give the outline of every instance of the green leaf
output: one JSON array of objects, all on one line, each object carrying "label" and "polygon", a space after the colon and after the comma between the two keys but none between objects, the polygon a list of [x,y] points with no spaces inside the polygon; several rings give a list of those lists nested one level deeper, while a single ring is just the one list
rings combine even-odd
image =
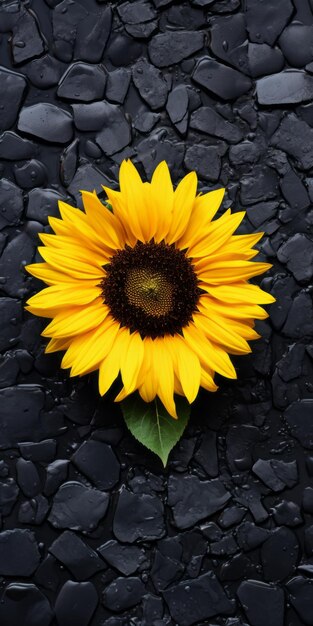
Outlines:
[{"label": "green leaf", "polygon": [[157,399],[153,402],[149,403],[144,402],[138,394],[133,394],[121,403],[124,418],[127,426],[135,438],[146,447],[159,456],[165,467],[171,450],[181,437],[189,419],[190,411],[190,405],[183,397],[176,397],[176,403],[178,418],[177,420],[168,414],[162,403]]}]

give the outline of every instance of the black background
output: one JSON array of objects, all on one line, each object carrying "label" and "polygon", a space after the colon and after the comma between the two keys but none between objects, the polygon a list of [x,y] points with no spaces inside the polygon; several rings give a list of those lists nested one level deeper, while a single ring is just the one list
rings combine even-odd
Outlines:
[{"label": "black background", "polygon": [[[313,2],[309,0],[196,0],[184,3],[167,0],[116,2],[37,0],[26,2],[2,1],[0,7],[0,130],[1,179],[0,184],[1,315],[0,406],[1,423],[0,500],[0,584],[5,592],[0,607],[0,622],[5,626],[170,625],[279,626],[313,625],[312,581],[313,567],[313,388],[312,384],[313,330],[312,302],[313,248],[312,240],[313,150]],[[118,386],[100,401],[96,375],[71,380],[60,368],[61,355],[44,355],[45,340],[39,336],[45,323],[22,310],[25,300],[43,285],[25,274],[22,267],[36,258],[37,232],[48,231],[47,214],[56,215],[58,198],[80,205],[79,189],[101,190],[101,182],[116,187],[120,161],[130,156],[148,179],[159,161],[166,158],[175,184],[192,168],[199,172],[199,191],[227,186],[223,209],[248,210],[241,232],[264,231],[259,257],[274,264],[260,284],[278,299],[269,308],[270,318],[256,325],[263,338],[253,344],[252,355],[234,359],[239,379],[230,383],[218,378],[219,390],[216,394],[201,392],[193,408],[191,422],[164,471],[158,459],[135,441],[124,426],[119,407],[112,402]]]}]

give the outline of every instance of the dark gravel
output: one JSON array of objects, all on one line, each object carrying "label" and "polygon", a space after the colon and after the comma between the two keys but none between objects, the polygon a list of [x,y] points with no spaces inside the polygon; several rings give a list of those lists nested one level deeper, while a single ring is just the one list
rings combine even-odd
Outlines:
[{"label": "dark gravel", "polygon": [[[18,0],[0,2],[0,268],[0,526],[1,626],[299,626],[313,626],[313,387],[312,242],[313,160],[313,6],[311,0],[141,0],[107,3],[99,0]],[[192,168],[198,169],[201,191],[227,186],[224,206],[248,211],[241,232],[265,231],[259,256],[273,263],[273,269],[257,282],[276,297],[269,319],[257,324],[262,336],[249,356],[234,358],[239,380],[230,382],[220,379],[218,394],[199,393],[185,436],[171,454],[167,469],[131,437],[114,402],[115,389],[104,399],[99,398],[96,375],[72,380],[60,368],[61,355],[44,355],[43,321],[24,312],[23,304],[42,284],[24,274],[24,265],[36,259],[37,234],[48,230],[48,215],[58,216],[57,200],[80,204],[80,188],[101,191],[101,184],[116,186],[119,163],[130,156],[148,178],[160,160],[167,159],[175,183]]]}]

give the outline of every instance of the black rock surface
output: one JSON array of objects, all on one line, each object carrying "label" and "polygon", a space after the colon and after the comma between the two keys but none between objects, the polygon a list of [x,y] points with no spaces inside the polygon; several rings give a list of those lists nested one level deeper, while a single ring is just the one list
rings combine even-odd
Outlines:
[{"label": "black rock surface", "polygon": [[[313,315],[312,294],[313,264],[313,7],[312,0],[114,0],[6,0],[0,3],[0,577],[0,626],[312,626],[313,526]],[[252,354],[232,357],[239,378],[233,381],[217,377],[218,391],[214,394],[202,391],[192,409],[192,417],[179,445],[171,453],[167,468],[131,436],[111,395],[99,397],[96,374],[73,378],[60,368],[61,354],[44,354],[46,340],[41,334],[47,320],[34,317],[24,310],[25,301],[44,284],[26,274],[25,264],[42,260],[36,252],[40,232],[50,232],[48,216],[59,217],[58,200],[82,207],[80,189],[95,190],[104,198],[103,184],[118,190],[118,168],[124,157],[133,159],[145,181],[163,158],[168,162],[174,186],[192,169],[197,169],[200,193],[225,186],[223,209],[247,210],[239,233],[264,232],[257,258],[274,264],[267,274],[252,280],[277,297],[276,303],[268,307],[269,317],[255,324],[262,339],[251,343]]]}]

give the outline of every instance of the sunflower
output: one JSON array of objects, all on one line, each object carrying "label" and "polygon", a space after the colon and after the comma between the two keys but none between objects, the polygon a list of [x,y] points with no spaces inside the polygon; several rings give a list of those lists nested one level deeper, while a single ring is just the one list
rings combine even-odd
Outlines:
[{"label": "sunflower", "polygon": [[247,281],[271,267],[268,263],[250,261],[259,252],[252,248],[264,234],[234,235],[246,212],[232,213],[229,208],[219,219],[213,219],[223,199],[224,188],[197,196],[197,177],[195,172],[187,173],[174,191],[167,163],[163,161],[155,170],[150,183],[142,181],[134,165],[128,160],[123,160],[119,174],[120,192],[104,187],[108,200],[104,205],[94,192],[82,191],[84,211],[59,201],[61,219],[50,217],[49,222],[54,234],[39,234],[43,246],[38,248],[44,262],[28,265],[28,272],[50,285],[28,300],[27,308],[31,313],[52,319],[42,334],[50,339],[45,352],[66,351],[61,366],[70,369],[70,376],[82,375],[99,370],[99,394],[104,395],[120,373],[123,387],[115,400],[120,401],[137,390],[144,401],[150,402],[157,396],[172,417],[177,418],[174,394],[185,396],[190,404],[196,397],[200,386],[212,392],[218,389],[213,379],[215,372],[230,379],[236,379],[236,372],[229,355],[251,353],[248,341],[259,337],[254,328],[254,319],[265,319],[269,314],[259,305],[274,302],[274,297]]}]

